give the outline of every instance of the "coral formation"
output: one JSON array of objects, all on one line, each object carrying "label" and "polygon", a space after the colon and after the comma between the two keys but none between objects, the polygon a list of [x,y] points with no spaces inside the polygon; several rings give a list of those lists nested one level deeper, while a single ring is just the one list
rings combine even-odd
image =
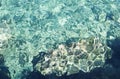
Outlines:
[{"label": "coral formation", "polygon": [[[86,39],[80,39],[79,42],[72,42],[71,45],[68,46],[64,44],[59,45],[58,48],[55,49],[50,51],[47,51],[47,53],[43,52],[40,52],[39,55],[38,55],[34,57],[32,62],[35,70],[39,71],[40,72],[44,75],[53,74],[53,73],[57,75],[58,76],[64,75],[65,74],[69,75],[79,72],[81,69],[84,72],[88,72],[93,69],[97,67],[102,67],[104,65],[106,57],[107,59],[108,57],[108,55],[106,54],[110,53],[111,49],[110,48],[105,45],[107,44],[103,44],[99,38],[94,37],[90,37]],[[110,56],[109,57],[110,59]]]}]

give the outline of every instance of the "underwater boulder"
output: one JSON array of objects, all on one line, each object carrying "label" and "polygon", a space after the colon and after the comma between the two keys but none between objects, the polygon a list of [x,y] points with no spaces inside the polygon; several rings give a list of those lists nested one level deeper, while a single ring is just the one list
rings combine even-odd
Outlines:
[{"label": "underwater boulder", "polygon": [[[67,46],[66,44],[62,44],[58,46],[58,48],[52,50],[54,51],[48,52],[46,53],[49,55],[44,55],[44,53],[43,52],[39,53],[39,55],[35,57],[34,57],[32,62],[36,60],[37,60],[34,65],[34,69],[38,71],[42,74],[44,75],[55,74],[58,76],[61,76],[65,74],[68,75],[74,74],[80,72],[78,71],[89,72],[93,69],[98,67],[102,67],[104,65],[105,61],[107,58],[111,58],[110,54],[111,52],[111,50],[106,44],[102,43],[100,39],[95,37],[90,37],[86,39],[81,39],[77,42],[75,42],[71,43],[71,46]],[[105,55],[108,54],[108,51],[110,55]]]}]

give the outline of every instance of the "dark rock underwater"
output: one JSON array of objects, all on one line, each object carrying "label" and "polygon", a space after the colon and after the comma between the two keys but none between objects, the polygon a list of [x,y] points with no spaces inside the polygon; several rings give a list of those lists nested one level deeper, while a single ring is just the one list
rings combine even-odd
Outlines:
[{"label": "dark rock underwater", "polygon": [[98,68],[93,69],[93,70],[88,73],[85,73],[81,71],[79,73],[68,76],[65,75],[58,77],[53,74],[44,76],[39,73],[40,72],[34,71],[29,73],[29,75],[26,75],[28,76],[22,79],[34,79],[32,78],[37,79],[120,79],[120,74],[119,76],[120,70],[120,38],[117,38],[111,41],[107,40],[107,43],[109,47],[113,50],[112,58],[105,61],[107,62],[105,63],[104,67]]}]

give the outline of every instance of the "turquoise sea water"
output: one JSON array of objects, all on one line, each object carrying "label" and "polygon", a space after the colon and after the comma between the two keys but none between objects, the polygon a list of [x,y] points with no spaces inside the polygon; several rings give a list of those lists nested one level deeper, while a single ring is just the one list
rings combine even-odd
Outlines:
[{"label": "turquoise sea water", "polygon": [[120,37],[120,0],[0,0],[0,54],[4,54],[3,55],[5,59],[5,65],[10,68],[9,69],[10,73],[12,79],[20,79],[22,75],[22,71],[25,69],[31,71],[33,71],[32,63],[31,62],[33,58],[33,56],[35,56],[41,51],[45,51],[53,49],[55,49],[59,44],[64,43],[69,39],[73,38],[76,39],[75,43],[79,39],[91,37],[99,37],[100,41],[102,41],[102,43],[106,43],[106,40],[112,40],[116,38],[116,37]]}]

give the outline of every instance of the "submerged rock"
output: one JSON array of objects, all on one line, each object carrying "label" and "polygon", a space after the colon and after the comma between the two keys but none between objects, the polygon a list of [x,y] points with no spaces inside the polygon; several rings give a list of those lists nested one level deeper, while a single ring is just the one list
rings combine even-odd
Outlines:
[{"label": "submerged rock", "polygon": [[85,72],[89,72],[93,69],[97,67],[102,67],[104,64],[106,59],[109,58],[110,58],[111,53],[107,58],[108,55],[105,55],[111,52],[111,50],[107,45],[102,43],[100,39],[95,37],[90,37],[86,39],[80,39],[79,42],[75,42],[71,43],[71,46],[64,45],[62,44],[58,46],[59,47],[55,49],[51,52],[46,53],[49,55],[45,55],[45,53],[43,52],[39,53],[36,57],[34,57],[32,62],[34,66],[34,69],[40,72],[44,75],[55,74],[58,76],[61,76],[65,74],[69,75],[77,73],[81,70],[81,71]]},{"label": "submerged rock", "polygon": [[7,69],[9,68],[4,65],[5,62],[4,57],[1,53],[0,56],[0,79],[11,79],[9,70]]}]

